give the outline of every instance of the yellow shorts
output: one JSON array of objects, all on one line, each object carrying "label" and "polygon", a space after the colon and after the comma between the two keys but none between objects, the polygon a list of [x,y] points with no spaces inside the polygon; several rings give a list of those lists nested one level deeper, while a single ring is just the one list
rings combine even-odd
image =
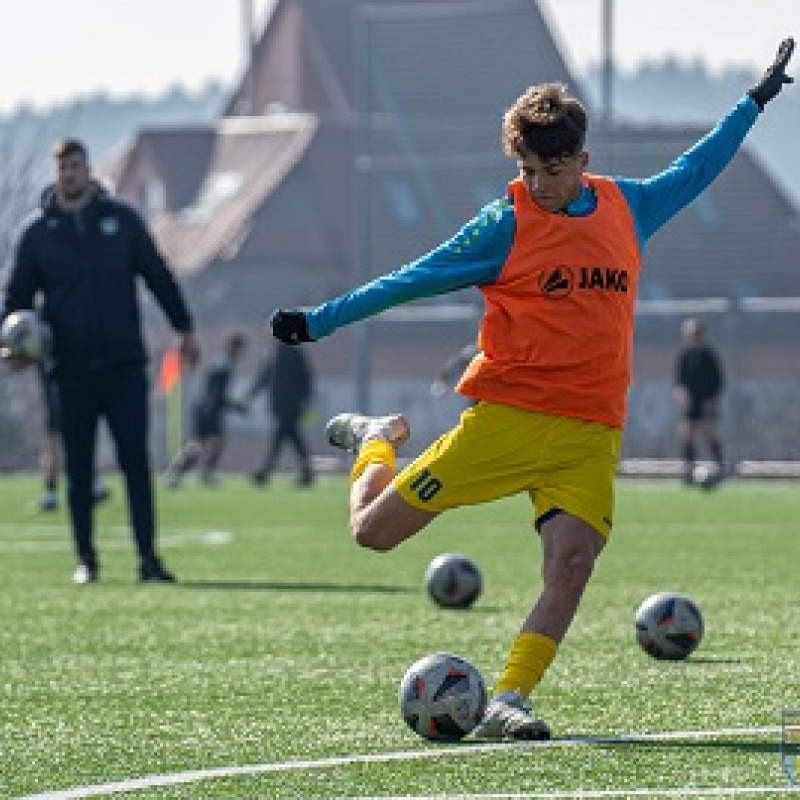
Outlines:
[{"label": "yellow shorts", "polygon": [[534,506],[536,527],[560,510],[582,519],[608,539],[612,526],[614,499],[614,479],[621,449],[622,431],[602,424],[565,417],[559,417],[488,402],[481,402],[463,412],[458,425],[442,436],[394,478],[394,486],[403,498],[414,507],[435,512],[466,505],[476,504],[527,491]]}]

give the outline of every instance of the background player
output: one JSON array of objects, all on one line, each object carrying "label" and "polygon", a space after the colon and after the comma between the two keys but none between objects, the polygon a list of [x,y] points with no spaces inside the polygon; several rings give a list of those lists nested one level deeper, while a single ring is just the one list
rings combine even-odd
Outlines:
[{"label": "background player", "polygon": [[302,429],[304,416],[310,407],[314,390],[314,377],[310,362],[302,351],[277,341],[272,354],[260,364],[252,387],[248,395],[250,401],[263,392],[268,393],[270,409],[274,419],[274,428],[261,465],[251,476],[255,485],[263,485],[268,482],[277,465],[281,450],[285,444],[290,444],[294,449],[297,459],[297,475],[295,483],[299,487],[312,486],[314,476],[309,447]]},{"label": "background player", "polygon": [[246,349],[246,339],[242,333],[234,333],[227,338],[223,358],[208,369],[205,375],[201,393],[193,409],[193,434],[169,466],[163,479],[167,488],[177,488],[185,474],[198,465],[201,482],[208,486],[214,485],[217,479],[216,470],[227,443],[225,420],[227,413],[232,410],[241,413],[247,413],[247,405],[230,397],[230,387],[237,367]]},{"label": "background player", "polygon": [[[51,365],[45,362],[36,365],[39,386],[44,416],[44,430],[40,450],[40,468],[43,484],[43,490],[37,506],[38,510],[42,512],[56,511],[59,507],[59,499],[58,488],[62,466],[61,418],[57,385],[52,375]],[[110,490],[101,477],[96,474],[93,487],[93,499],[95,503],[104,502],[110,495]]]},{"label": "background player", "polygon": [[698,481],[703,488],[713,488],[724,476],[723,453],[719,430],[719,401],[724,385],[724,374],[719,354],[706,342],[703,324],[695,318],[687,318],[682,322],[681,333],[683,345],[677,357],[674,381],[674,396],[681,415],[678,425],[678,431],[684,465],[683,480],[688,485],[695,483],[695,470],[700,440],[705,443],[715,464],[715,470]]}]

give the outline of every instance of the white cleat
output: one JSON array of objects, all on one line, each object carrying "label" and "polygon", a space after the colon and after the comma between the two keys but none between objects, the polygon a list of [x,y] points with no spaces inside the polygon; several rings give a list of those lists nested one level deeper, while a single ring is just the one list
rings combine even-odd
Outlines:
[{"label": "white cleat", "polygon": [[504,691],[495,696],[489,703],[481,723],[472,731],[471,736],[478,739],[491,740],[548,740],[552,736],[549,727],[544,721],[533,718],[531,707],[518,691]]},{"label": "white cleat", "polygon": [[51,489],[47,489],[43,493],[38,503],[38,510],[41,512],[50,512],[58,510],[59,504],[59,500],[57,492]]},{"label": "white cleat", "polygon": [[164,487],[171,490],[179,488],[181,484],[182,476],[176,471],[169,469],[163,474],[163,481]]},{"label": "white cleat", "polygon": [[351,452],[357,451],[364,442],[374,439],[383,439],[395,447],[407,439],[410,433],[410,428],[406,419],[402,414],[397,414],[379,417],[374,417],[351,413],[344,413],[334,417],[326,424],[326,433],[330,444]]},{"label": "white cleat", "polygon": [[79,563],[74,572],[72,578],[73,582],[79,585],[84,585],[98,581],[98,572],[97,568],[85,563]]}]

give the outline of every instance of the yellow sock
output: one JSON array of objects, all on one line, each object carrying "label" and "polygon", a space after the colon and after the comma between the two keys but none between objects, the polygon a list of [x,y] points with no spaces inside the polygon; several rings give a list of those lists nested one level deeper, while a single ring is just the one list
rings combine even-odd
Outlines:
[{"label": "yellow sock", "polygon": [[506,666],[497,684],[497,691],[519,690],[523,696],[527,697],[542,678],[546,670],[554,658],[558,644],[554,640],[542,634],[524,631],[515,638],[510,651]]},{"label": "yellow sock", "polygon": [[382,464],[389,467],[394,471],[395,465],[395,451],[393,446],[388,442],[382,439],[370,439],[360,449],[352,468],[350,476],[351,483],[355,482],[363,473],[368,465],[373,464]]}]

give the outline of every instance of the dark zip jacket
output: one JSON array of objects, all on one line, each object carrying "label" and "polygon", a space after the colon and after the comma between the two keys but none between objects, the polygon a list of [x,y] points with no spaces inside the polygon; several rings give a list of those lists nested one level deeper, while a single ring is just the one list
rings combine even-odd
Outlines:
[{"label": "dark zip jacket", "polygon": [[38,295],[41,316],[53,332],[53,361],[57,372],[97,369],[146,362],[147,355],[143,337],[138,292],[138,277],[143,280],[176,331],[185,333],[192,330],[192,320],[180,288],[137,212],[127,204],[110,196],[97,185],[91,200],[79,211],[64,211],[57,202],[53,186],[43,193],[40,207],[26,223],[19,239],[6,292],[3,316],[16,310],[33,308]]}]

